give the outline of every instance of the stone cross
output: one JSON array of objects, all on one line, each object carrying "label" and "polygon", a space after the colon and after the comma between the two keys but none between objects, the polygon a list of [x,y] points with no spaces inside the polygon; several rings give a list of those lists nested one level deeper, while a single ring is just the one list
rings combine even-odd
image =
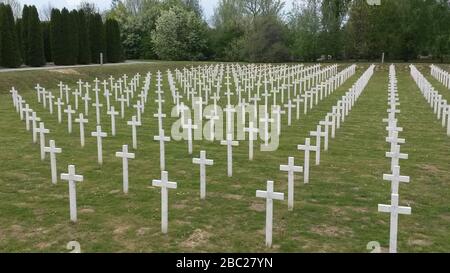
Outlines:
[{"label": "stone cross", "polygon": [[188,119],[187,124],[183,124],[182,127],[182,128],[187,130],[188,149],[188,153],[191,154],[193,153],[193,138],[192,129],[197,129],[198,127],[197,125],[193,125],[191,119]]},{"label": "stone cross", "polygon": [[98,158],[98,162],[101,166],[103,164],[102,147],[102,138],[107,137],[107,133],[103,132],[102,133],[101,126],[97,124],[96,131],[91,133],[91,136],[97,138],[97,142]]},{"label": "stone cross", "polygon": [[55,184],[57,183],[57,176],[56,157],[56,153],[62,153],[62,149],[60,148],[56,148],[54,140],[50,140],[49,145],[50,143],[49,147],[45,147],[43,151],[50,154],[51,171],[52,183]]},{"label": "stone cross", "polygon": [[85,133],[84,124],[86,124],[88,123],[88,119],[85,119],[83,113],[80,113],[79,116],[79,118],[75,119],[75,122],[80,124],[80,142],[82,147],[86,146],[85,145]]},{"label": "stone cross", "polygon": [[68,173],[62,173],[61,176],[61,180],[63,180],[68,181],[69,185],[69,190],[70,212],[70,219],[73,223],[77,222],[77,211],[76,190],[76,182],[82,182],[84,177],[80,175],[76,175],[75,169],[75,165],[69,165],[68,168]]},{"label": "stone cross", "polygon": [[274,192],[274,182],[272,181],[267,181],[267,190],[265,191],[257,190],[256,193],[256,197],[266,199],[266,227],[265,225],[266,233],[266,246],[270,248],[272,245],[272,236],[273,214],[273,200],[284,200],[284,194],[282,193]]},{"label": "stone cross", "polygon": [[304,182],[305,184],[309,183],[309,168],[310,152],[312,151],[317,153],[318,147],[316,146],[311,146],[310,142],[310,138],[306,138],[305,141],[305,145],[298,145],[297,149],[299,150],[303,150],[305,152],[304,161],[304,165],[303,169],[304,173]]},{"label": "stone cross", "polygon": [[399,194],[391,194],[391,205],[378,205],[378,211],[381,212],[390,213],[390,242],[389,249],[390,253],[397,253],[397,243],[398,223],[398,214],[411,215],[411,207],[403,207],[399,206]]},{"label": "stone cross", "polygon": [[206,195],[206,170],[205,165],[212,166],[214,163],[214,161],[206,158],[206,151],[201,151],[200,154],[200,158],[194,158],[192,163],[200,165],[200,197],[201,199],[205,199]]},{"label": "stone cross", "polygon": [[132,120],[127,122],[127,126],[128,125],[132,127],[132,135],[133,149],[137,150],[137,132],[136,127],[142,125],[141,122],[137,121],[136,116],[132,116]]},{"label": "stone cross", "polygon": [[116,111],[115,110],[114,106],[111,106],[109,111],[107,111],[107,114],[110,115],[111,123],[111,130],[112,136],[116,136],[116,125],[115,116],[120,114]]},{"label": "stone cross", "polygon": [[259,129],[254,127],[254,125],[252,121],[249,122],[249,126],[248,128],[244,128],[244,132],[248,132],[249,134],[249,160],[253,160],[254,155],[253,150],[253,143],[255,139],[256,141],[256,136],[259,132]]},{"label": "stone cross", "polygon": [[159,130],[159,134],[158,136],[154,136],[154,140],[160,142],[160,165],[161,171],[164,171],[165,169],[165,142],[169,142],[171,138],[164,135],[164,130],[162,129]]},{"label": "stone cross", "polygon": [[177,187],[177,183],[175,182],[170,182],[168,179],[168,172],[164,171],[162,171],[161,176],[161,180],[153,180],[152,182],[152,186],[155,187],[160,187],[161,189],[161,227],[162,233],[166,234],[168,231],[168,189],[176,189]]},{"label": "stone cross", "polygon": [[284,171],[288,172],[288,208],[289,210],[293,210],[294,206],[294,176],[295,172],[303,172],[303,167],[297,166],[295,166],[294,159],[295,161],[294,157],[289,157],[288,160],[288,165],[280,165],[280,171]]},{"label": "stone cross", "polygon": [[122,148],[122,152],[116,152],[116,157],[121,158],[122,158],[123,172],[123,191],[126,195],[128,192],[129,187],[128,174],[128,160],[131,159],[135,159],[135,154],[133,153],[129,153],[128,150],[128,145],[123,145]]},{"label": "stone cross", "polygon": [[237,146],[239,145],[238,141],[233,141],[233,137],[232,134],[227,134],[227,138],[225,141],[221,141],[221,145],[226,145],[227,147],[227,161],[228,173],[228,177],[232,177],[232,148],[233,146]]},{"label": "stone cross", "polygon": [[64,110],[65,113],[67,113],[68,119],[68,131],[70,135],[72,132],[72,114],[73,114],[77,113],[73,110],[72,109],[71,105],[67,105],[67,109]]},{"label": "stone cross", "polygon": [[64,104],[61,99],[62,98],[58,98],[56,102],[53,104],[57,105],[58,113],[58,122],[61,123],[62,121],[62,107]]},{"label": "stone cross", "polygon": [[391,171],[394,172],[395,167],[398,166],[399,166],[399,160],[402,159],[408,159],[408,154],[404,154],[400,153],[400,145],[395,145],[393,150],[390,151],[392,152],[386,152],[386,157],[391,158]]},{"label": "stone cross", "polygon": [[316,165],[319,165],[320,163],[321,142],[321,137],[325,137],[325,132],[322,132],[321,129],[321,125],[317,125],[317,129],[316,131],[312,131],[310,132],[310,136],[315,136],[316,138],[316,148],[317,146],[316,155]]},{"label": "stone cross", "polygon": [[51,133],[50,132],[49,130],[45,128],[44,122],[40,122],[39,124],[39,128],[36,129],[36,132],[39,133],[40,143],[40,148],[41,160],[44,160],[45,158],[45,151],[44,149],[46,144],[45,139],[45,134]]}]

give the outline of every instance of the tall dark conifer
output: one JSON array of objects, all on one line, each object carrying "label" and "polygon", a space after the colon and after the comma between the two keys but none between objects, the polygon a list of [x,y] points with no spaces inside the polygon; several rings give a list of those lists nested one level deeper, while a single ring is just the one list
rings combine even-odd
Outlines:
[{"label": "tall dark conifer", "polygon": [[36,67],[41,66],[45,64],[44,47],[44,42],[41,24],[37,10],[35,6],[31,6],[29,10],[29,14],[28,47],[27,57],[30,66]]},{"label": "tall dark conifer", "polygon": [[0,31],[1,47],[0,45],[1,53],[1,66],[14,68],[20,66],[21,62],[20,55],[20,51],[16,33],[14,19],[11,6],[2,4],[0,6]]},{"label": "tall dark conifer", "polygon": [[78,63],[81,64],[89,64],[91,61],[91,52],[89,34],[88,26],[87,21],[87,15],[83,10],[79,10],[78,13],[78,41],[79,39],[78,46]]}]

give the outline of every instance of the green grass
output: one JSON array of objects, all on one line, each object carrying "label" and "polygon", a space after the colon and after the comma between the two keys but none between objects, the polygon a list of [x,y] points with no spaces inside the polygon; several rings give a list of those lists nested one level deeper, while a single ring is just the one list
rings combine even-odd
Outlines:
[{"label": "green grass", "polygon": [[[188,154],[186,143],[172,141],[166,145],[166,163],[170,180],[178,182],[178,189],[169,191],[169,234],[160,234],[160,192],[151,186],[152,179],[159,179],[159,143],[152,140],[158,125],[153,115],[156,105],[154,101],[155,78],[149,93],[151,97],[146,107],[142,127],[138,129],[139,148],[136,152],[137,159],[130,162],[130,192],[126,197],[121,191],[121,160],[114,156],[123,144],[131,144],[131,128],[124,122],[130,119],[131,111],[127,111],[126,119],[117,122],[117,137],[104,139],[104,166],[97,166],[96,138],[88,136],[95,126],[92,109],[86,131],[86,146],[83,150],[79,145],[78,124],[74,123],[74,133],[68,136],[65,116],[62,125],[58,124],[56,114],[51,115],[37,103],[34,87],[36,82],[58,94],[56,85],[61,80],[72,85],[79,79],[92,81],[96,77],[101,79],[118,75],[163,71],[191,65],[188,63],[157,63],[95,68],[74,69],[76,75],[42,71],[7,73],[0,74],[0,220],[0,252],[66,252],[66,244],[73,240],[80,242],[82,252],[367,252],[366,246],[369,241],[379,241],[385,249],[389,244],[389,214],[377,213],[377,205],[390,203],[390,185],[382,180],[382,174],[389,172],[389,161],[384,155],[387,150],[385,124],[380,121],[386,117],[387,99],[388,66],[378,66],[373,77],[334,139],[330,141],[330,150],[322,154],[321,166],[312,166],[309,185],[303,185],[300,175],[296,175],[295,209],[291,213],[287,209],[287,201],[274,202],[273,249],[266,249],[264,243],[264,200],[255,197],[256,189],[265,189],[267,179],[275,180],[275,190],[287,193],[287,174],[279,170],[279,165],[287,163],[288,156],[295,156],[297,165],[303,164],[303,154],[295,149],[338,100],[367,68],[366,64],[359,66],[357,74],[305,116],[288,128],[285,116],[279,150],[266,154],[255,149],[255,161],[248,161],[248,143],[244,140],[233,150],[234,176],[229,179],[226,174],[226,147],[205,141],[194,142],[194,154],[197,158],[201,148],[206,150],[208,157],[215,160],[215,165],[207,168],[207,200],[201,201],[199,197],[199,170]],[[401,136],[407,139],[401,151],[409,154],[410,159],[401,161],[402,174],[411,176],[411,183],[400,187],[400,201],[402,205],[412,205],[413,215],[399,217],[399,252],[450,252],[450,208],[448,204],[450,197],[450,141],[411,78],[406,64],[399,64],[397,69],[400,103],[399,125],[405,129]],[[49,160],[40,161],[39,146],[31,143],[31,135],[13,108],[8,90],[14,85],[51,130],[46,139],[54,139],[64,152],[57,156],[58,172],[67,172],[67,164],[75,164],[78,174],[84,175],[84,182],[77,185],[78,214],[79,222],[75,224],[69,223],[68,185],[61,181],[55,186],[51,184]],[[103,129],[110,133],[109,120],[106,115],[102,117]],[[167,133],[175,119],[169,118],[163,122]],[[441,93],[446,90],[434,83]],[[170,107],[166,105],[165,110],[169,115]],[[166,77],[163,86],[167,88]]]}]

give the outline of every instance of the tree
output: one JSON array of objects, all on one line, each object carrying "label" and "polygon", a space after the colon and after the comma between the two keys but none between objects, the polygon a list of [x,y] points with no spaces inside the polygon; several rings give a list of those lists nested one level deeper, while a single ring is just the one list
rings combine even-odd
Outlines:
[{"label": "tree", "polygon": [[18,44],[17,45],[21,59],[21,63],[24,63],[24,55],[23,48],[22,31],[22,24],[23,26],[22,19],[20,18],[16,20],[16,25],[15,27],[17,40]]},{"label": "tree", "polygon": [[0,3],[2,3],[6,5],[9,5],[12,10],[13,16],[15,18],[19,18],[21,14],[22,10],[22,6],[20,2],[17,0],[0,0]]},{"label": "tree", "polygon": [[157,21],[155,30],[152,33],[152,39],[155,51],[160,58],[166,60],[199,60],[204,59],[204,54],[207,49],[206,29],[207,30],[206,24],[193,12],[190,12],[180,7],[176,6],[167,11],[163,11]]},{"label": "tree", "polygon": [[51,13],[50,32],[50,40],[51,44],[52,56],[53,60],[56,65],[60,65],[64,63],[64,48],[62,30],[63,32],[62,25],[62,16],[60,10],[57,9],[53,9]]},{"label": "tree", "polygon": [[102,53],[105,58],[105,34],[103,22],[101,17],[99,13],[90,15],[89,24],[89,30],[91,50],[91,61],[95,63],[100,63],[100,53]]},{"label": "tree", "polygon": [[20,48],[17,40],[17,36],[15,28],[14,18],[12,10],[10,5],[0,4],[0,38],[1,42],[0,44],[1,54],[0,52],[1,60],[0,65],[6,67],[13,67],[11,68],[19,67],[21,63],[20,54]]},{"label": "tree", "polygon": [[29,12],[28,48],[27,57],[30,66],[36,67],[41,66],[45,64],[44,47],[44,43],[42,29],[37,10],[35,6],[31,6]]},{"label": "tree", "polygon": [[89,34],[88,26],[87,21],[87,16],[84,10],[79,10],[78,13],[78,34],[79,38],[78,45],[78,63],[81,64],[89,64],[91,61],[91,52]]},{"label": "tree", "polygon": [[117,21],[113,19],[108,19],[105,24],[106,42],[106,57],[108,61],[108,62],[115,63],[120,62],[122,58],[122,52],[121,45],[120,32],[119,25]]},{"label": "tree", "polygon": [[72,10],[69,14],[68,30],[68,39],[67,46],[69,57],[69,63],[72,64],[77,64],[78,62],[79,50],[79,16],[77,11],[76,10]]},{"label": "tree", "polygon": [[316,0],[309,0],[302,6],[296,4],[289,16],[290,41],[289,42],[294,59],[308,61],[316,61],[320,54],[319,45],[320,29],[321,25],[320,25],[319,2]]},{"label": "tree", "polygon": [[25,5],[24,4],[22,15],[22,35],[21,33],[22,39],[21,37],[22,42],[22,46],[21,51],[22,49],[22,54],[23,62],[28,65],[29,64],[28,55],[28,48],[29,40],[28,42],[29,36],[28,37],[29,27],[29,10],[30,10],[29,6]]},{"label": "tree", "polygon": [[321,16],[322,31],[320,40],[322,47],[322,53],[328,55],[332,55],[336,59],[342,58],[343,53],[343,33],[342,28],[345,17],[348,11],[348,6],[351,0],[343,0],[339,1],[331,0],[322,0],[321,8],[322,18]]},{"label": "tree", "polygon": [[52,62],[51,46],[50,33],[50,22],[42,22],[41,24],[43,33],[44,45],[44,53],[46,62]]}]

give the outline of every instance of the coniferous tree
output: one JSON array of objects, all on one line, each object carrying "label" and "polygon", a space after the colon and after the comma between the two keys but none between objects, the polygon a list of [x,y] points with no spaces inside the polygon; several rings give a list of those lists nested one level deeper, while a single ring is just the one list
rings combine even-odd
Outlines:
[{"label": "coniferous tree", "polygon": [[50,35],[50,22],[42,22],[41,24],[43,33],[44,45],[44,53],[46,62],[52,62],[51,48]]},{"label": "coniferous tree", "polygon": [[19,51],[20,53],[21,63],[24,63],[24,57],[25,55],[23,51],[23,46],[22,31],[22,27],[23,23],[22,18],[20,18],[16,20],[15,31],[16,29],[16,34],[18,45]]},{"label": "coniferous tree", "polygon": [[1,47],[1,65],[5,67],[10,67],[12,68],[19,67],[21,63],[20,56],[20,52],[17,40],[15,27],[13,13],[10,5],[1,4],[0,9],[1,9],[0,22],[1,28],[0,26]]},{"label": "coniferous tree", "polygon": [[29,64],[28,55],[28,48],[29,40],[28,42],[29,20],[29,15],[30,7],[26,5],[24,5],[22,13],[22,35],[21,33],[22,39],[22,54],[23,62],[28,65]]},{"label": "coniferous tree", "polygon": [[29,61],[29,65],[35,67],[41,66],[45,64],[44,47],[44,43],[42,30],[40,21],[39,16],[37,10],[35,6],[31,6],[29,10],[29,14],[28,47],[27,58]]},{"label": "coniferous tree", "polygon": [[78,39],[79,37],[78,62],[80,64],[89,64],[91,61],[91,53],[89,34],[87,21],[87,17],[86,13],[82,10],[78,10]]},{"label": "coniferous tree", "polygon": [[116,63],[121,61],[121,48],[120,31],[119,26],[117,21],[113,19],[108,19],[105,24],[106,42],[106,55],[108,62]]},{"label": "coniferous tree", "polygon": [[72,10],[69,15],[69,22],[68,27],[69,25],[69,31],[68,35],[69,39],[68,48],[69,59],[69,63],[73,65],[78,63],[79,44],[78,21],[78,13],[76,10]]},{"label": "coniferous tree", "polygon": [[71,45],[70,46],[71,40],[71,22],[70,15],[69,11],[65,8],[61,10],[61,22],[60,20],[61,28],[61,37],[60,44],[62,52],[61,57],[61,65],[68,65],[72,64],[71,61],[70,51]]},{"label": "coniferous tree", "polygon": [[63,63],[64,51],[62,41],[62,33],[61,18],[61,14],[60,10],[56,9],[52,9],[51,13],[50,30],[50,35],[51,47],[53,62],[57,65],[59,65]]},{"label": "coniferous tree", "polygon": [[89,23],[89,30],[91,49],[91,61],[94,63],[100,63],[100,53],[103,53],[103,61],[106,62],[105,45],[105,34],[103,22],[101,17],[98,13],[90,16]]}]

